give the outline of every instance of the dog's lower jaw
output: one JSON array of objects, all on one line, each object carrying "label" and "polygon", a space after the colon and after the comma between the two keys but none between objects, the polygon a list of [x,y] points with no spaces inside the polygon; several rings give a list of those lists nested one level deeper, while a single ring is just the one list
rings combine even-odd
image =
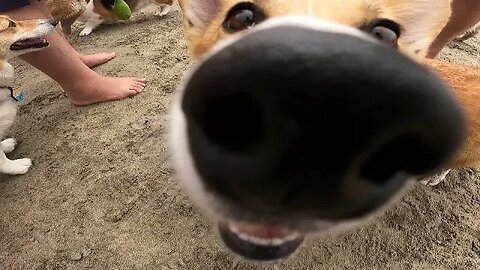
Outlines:
[{"label": "dog's lower jaw", "polygon": [[304,236],[288,229],[282,227],[238,224],[232,223],[220,223],[218,229],[221,237],[226,246],[236,254],[247,260],[254,262],[274,264],[282,260],[287,258],[293,254],[303,242]]}]

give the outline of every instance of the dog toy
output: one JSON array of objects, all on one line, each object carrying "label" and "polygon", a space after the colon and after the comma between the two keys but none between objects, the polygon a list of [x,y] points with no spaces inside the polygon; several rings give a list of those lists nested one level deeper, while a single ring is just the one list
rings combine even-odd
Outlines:
[{"label": "dog toy", "polygon": [[123,0],[115,0],[114,7],[113,11],[118,18],[122,20],[128,20],[131,16],[132,13],[130,8],[127,3]]}]

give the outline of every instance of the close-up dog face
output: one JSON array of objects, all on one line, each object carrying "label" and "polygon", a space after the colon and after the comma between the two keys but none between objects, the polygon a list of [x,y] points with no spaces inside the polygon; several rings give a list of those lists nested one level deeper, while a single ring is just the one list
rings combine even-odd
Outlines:
[{"label": "close-up dog face", "polygon": [[256,261],[274,261],[285,258],[296,250],[307,233],[336,232],[363,221],[384,209],[391,202],[402,195],[410,180],[435,171],[451,159],[461,144],[464,132],[462,112],[444,84],[439,79],[413,60],[424,58],[429,45],[449,19],[449,0],[346,0],[268,0],[246,1],[222,0],[184,0],[180,3],[183,10],[186,33],[193,57],[201,59],[181,85],[172,114],[170,136],[171,148],[178,175],[191,198],[217,221],[220,235],[227,247],[242,257]]},{"label": "close-up dog face", "polygon": [[54,30],[57,23],[56,21],[44,20],[15,21],[6,16],[0,16],[0,57],[5,60],[7,60],[20,55],[42,49],[49,45],[44,36]]}]

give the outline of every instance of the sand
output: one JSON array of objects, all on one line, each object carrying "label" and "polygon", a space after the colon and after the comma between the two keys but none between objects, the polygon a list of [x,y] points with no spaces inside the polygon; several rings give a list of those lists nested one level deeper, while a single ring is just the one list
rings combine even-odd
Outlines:
[{"label": "sand", "polygon": [[[138,96],[121,101],[85,107],[75,107],[70,104],[59,86],[46,76],[20,61],[14,61],[17,73],[17,83],[28,95],[14,127],[9,133],[21,142],[11,157],[31,157],[35,164],[25,176],[0,176],[0,269],[273,269],[269,267],[254,267],[235,260],[221,245],[210,222],[194,207],[182,192],[174,179],[165,142],[168,109],[173,93],[189,63],[187,48],[183,36],[178,7],[172,13],[161,19],[154,10],[142,13],[129,22],[103,26],[88,37],[78,37],[78,26],[70,40],[82,52],[116,51],[119,57],[96,70],[104,74],[145,76],[149,81],[147,90]],[[281,265],[276,269],[437,269],[480,270],[480,170],[454,171],[445,182],[436,187],[416,186],[398,205],[372,224],[339,237],[310,239],[295,257]],[[460,63],[480,65],[480,40],[476,38],[463,43],[454,43],[442,57]]]}]

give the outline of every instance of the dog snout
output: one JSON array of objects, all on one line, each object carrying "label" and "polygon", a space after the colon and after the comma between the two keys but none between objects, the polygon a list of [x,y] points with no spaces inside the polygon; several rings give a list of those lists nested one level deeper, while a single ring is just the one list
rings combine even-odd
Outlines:
[{"label": "dog snout", "polygon": [[298,26],[279,26],[251,33],[215,53],[201,63],[186,84],[181,104],[185,117],[189,149],[196,170],[208,191],[236,206],[258,215],[273,216],[283,215],[335,220],[358,218],[379,208],[400,191],[409,178],[431,172],[449,160],[462,142],[464,131],[463,115],[456,102],[442,82],[419,65],[401,55],[392,48],[367,39],[346,34],[315,30]]}]

